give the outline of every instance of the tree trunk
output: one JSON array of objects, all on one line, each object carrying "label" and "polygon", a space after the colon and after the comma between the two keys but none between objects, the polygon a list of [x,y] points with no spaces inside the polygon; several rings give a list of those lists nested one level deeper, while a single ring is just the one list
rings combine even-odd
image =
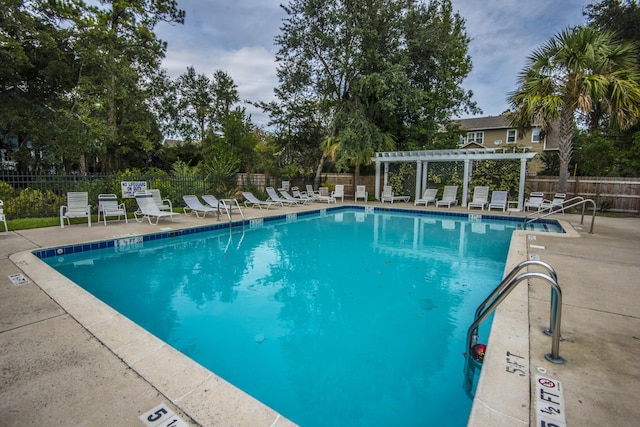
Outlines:
[{"label": "tree trunk", "polygon": [[317,190],[320,186],[321,182],[321,175],[324,163],[327,157],[327,155],[323,153],[323,154],[320,160],[317,168],[316,171],[314,182],[314,190]]},{"label": "tree trunk", "polygon": [[561,110],[560,121],[559,150],[559,159],[560,163],[559,168],[559,180],[558,193],[567,193],[567,184],[569,173],[569,165],[572,153],[572,145],[574,121],[574,110],[572,109]]},{"label": "tree trunk", "polygon": [[360,173],[360,163],[356,163],[355,165],[354,178],[354,192],[359,183]]}]

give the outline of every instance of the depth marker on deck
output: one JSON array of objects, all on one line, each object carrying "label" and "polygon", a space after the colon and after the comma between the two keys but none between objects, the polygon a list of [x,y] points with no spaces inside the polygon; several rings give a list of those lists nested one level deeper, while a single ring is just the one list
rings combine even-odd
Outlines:
[{"label": "depth marker on deck", "polygon": [[17,273],[19,274],[13,274],[8,276],[15,286],[18,286],[23,285],[29,283],[29,280],[24,277],[21,273]]}]

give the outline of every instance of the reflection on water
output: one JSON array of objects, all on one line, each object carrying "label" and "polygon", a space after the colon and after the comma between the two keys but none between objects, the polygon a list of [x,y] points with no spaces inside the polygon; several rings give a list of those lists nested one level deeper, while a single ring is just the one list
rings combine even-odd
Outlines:
[{"label": "reflection on water", "polygon": [[288,218],[281,224],[259,224],[243,230],[206,233],[145,243],[132,251],[100,250],[45,260],[55,268],[129,318],[211,370],[303,426],[338,425],[425,425],[425,420],[446,420],[447,425],[465,425],[471,404],[462,388],[464,338],[476,307],[501,278],[512,229],[508,224],[473,223],[398,214],[345,211],[300,219]]}]

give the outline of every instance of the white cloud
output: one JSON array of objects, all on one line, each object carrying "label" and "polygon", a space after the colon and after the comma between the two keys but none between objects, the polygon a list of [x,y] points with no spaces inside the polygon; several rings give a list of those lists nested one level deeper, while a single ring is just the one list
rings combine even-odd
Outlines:
[{"label": "white cloud", "polygon": [[[163,64],[173,78],[185,72],[188,66],[193,66],[198,74],[212,75],[215,70],[222,70],[229,74],[236,84],[242,101],[269,101],[273,99],[273,88],[277,86],[274,37],[279,34],[285,13],[279,5],[279,0],[218,0],[214,2],[198,0],[180,0],[179,7],[186,11],[185,25],[161,25],[157,30],[159,37],[168,42],[167,56]],[[517,76],[524,66],[528,55],[559,31],[585,22],[582,11],[593,0],[539,0],[533,1],[507,0],[453,0],[453,7],[465,18],[467,33],[472,40],[469,47],[473,69],[463,84],[464,88],[474,92],[474,99],[486,115],[498,115],[508,108],[507,95],[516,88]],[[247,109],[256,125],[266,125],[269,118],[248,104]]]},{"label": "white cloud", "polygon": [[517,77],[526,64],[526,58],[538,47],[562,30],[586,22],[581,13],[590,0],[539,0],[530,2],[509,0],[485,0],[480,3],[476,0],[453,0],[453,6],[466,21],[467,34],[472,40],[469,47],[469,53],[472,58],[473,69],[463,84],[465,88],[474,92],[474,99],[485,115],[499,115],[508,108],[507,98],[509,93],[516,89]]}]

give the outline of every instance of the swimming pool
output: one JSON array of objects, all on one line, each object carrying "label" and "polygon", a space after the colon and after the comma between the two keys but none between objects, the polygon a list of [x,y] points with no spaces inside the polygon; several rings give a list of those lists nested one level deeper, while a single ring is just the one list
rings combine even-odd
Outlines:
[{"label": "swimming pool", "polygon": [[[470,322],[463,319],[486,296],[485,283],[491,288],[500,280],[512,224],[490,221],[461,222],[458,217],[414,216],[389,212],[375,213],[345,210],[333,213],[282,218],[282,224],[256,222],[244,230],[200,233],[198,240],[176,233],[175,237],[155,240],[131,239],[101,249],[75,254],[63,247],[60,255],[45,257],[47,262],[121,312],[210,369],[302,425],[420,425],[429,420],[465,425],[470,402],[462,392],[463,337]],[[198,326],[205,316],[213,318],[216,326],[203,329]],[[495,248],[474,248],[481,241],[495,243]],[[200,330],[205,335],[204,344],[194,336]],[[135,270],[144,274],[138,280],[133,277]],[[96,268],[105,266],[107,273],[99,273]],[[110,279],[98,288],[100,279]],[[189,277],[190,272],[204,282]],[[190,258],[178,257],[189,252]]]}]

